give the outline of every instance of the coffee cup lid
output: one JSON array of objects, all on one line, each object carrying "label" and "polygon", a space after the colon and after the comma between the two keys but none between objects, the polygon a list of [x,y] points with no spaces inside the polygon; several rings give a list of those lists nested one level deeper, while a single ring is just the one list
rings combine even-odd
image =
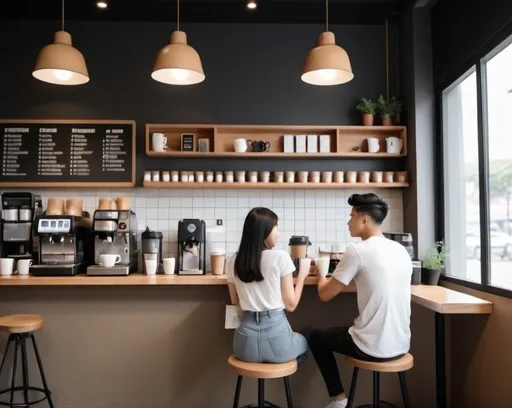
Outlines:
[{"label": "coffee cup lid", "polygon": [[310,241],[308,236],[293,236],[290,238],[289,245],[311,245]]},{"label": "coffee cup lid", "polygon": [[226,253],[227,252],[223,249],[213,249],[210,251],[210,255],[225,255]]}]

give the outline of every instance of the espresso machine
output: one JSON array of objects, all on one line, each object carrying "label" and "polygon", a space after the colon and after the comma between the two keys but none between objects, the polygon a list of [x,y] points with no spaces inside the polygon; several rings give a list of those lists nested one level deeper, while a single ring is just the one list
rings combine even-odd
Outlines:
[{"label": "espresso machine", "polygon": [[[137,221],[135,213],[129,210],[96,210],[93,217],[94,253],[94,265],[87,267],[87,275],[98,276],[105,276],[128,275],[136,271],[138,258],[137,239]],[[120,261],[111,267],[106,267],[101,264],[100,257],[104,254],[119,255]]]},{"label": "espresso machine", "polygon": [[39,258],[36,264],[30,266],[30,273],[37,276],[70,276],[81,273],[85,273],[87,267],[93,263],[94,257],[92,225],[89,213],[84,212],[82,217],[70,215],[41,215],[36,221],[36,234],[39,238]]},{"label": "espresso machine", "polygon": [[412,234],[403,232],[386,232],[382,234],[389,239],[397,242],[404,246],[409,254],[412,262],[413,270],[411,278],[411,285],[417,285],[421,284],[422,276],[422,262],[418,260],[415,260],[415,255],[413,243],[413,239]]},{"label": "espresso machine", "polygon": [[1,195],[2,205],[1,236],[1,256],[19,259],[32,259],[37,260],[39,256],[38,252],[39,248],[38,238],[35,234],[34,223],[38,216],[42,214],[42,201],[41,196],[27,192],[6,192]]},{"label": "espresso machine", "polygon": [[181,275],[202,275],[206,274],[206,225],[203,220],[195,219],[184,219],[179,221],[178,226],[178,244],[177,269],[177,273]]}]

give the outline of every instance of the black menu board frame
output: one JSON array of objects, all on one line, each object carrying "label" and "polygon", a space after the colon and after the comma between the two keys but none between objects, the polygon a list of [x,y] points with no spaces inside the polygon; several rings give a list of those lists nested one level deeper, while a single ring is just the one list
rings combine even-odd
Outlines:
[{"label": "black menu board frame", "polygon": [[[136,122],[133,120],[93,120],[77,119],[69,120],[59,119],[55,120],[45,119],[0,119],[0,149],[2,153],[0,160],[4,162],[4,167],[3,172],[0,172],[0,187],[31,187],[36,188],[40,187],[65,188],[73,187],[96,188],[109,188],[136,187]],[[50,146],[50,150],[56,144],[51,135],[41,135],[39,129],[34,136],[34,125],[41,128],[58,128],[64,125],[70,125],[83,126],[89,128],[95,125],[102,128],[120,125],[131,127],[131,161],[127,158],[124,160],[131,164],[131,173],[129,170],[125,171],[117,170],[111,173],[116,178],[124,178],[125,174],[130,172],[130,179],[112,181],[108,177],[108,171],[102,171],[102,178],[104,173],[105,181],[79,181],[91,177],[80,172],[80,166],[86,166],[91,167],[89,163],[85,165],[78,164],[74,166],[72,164],[72,159],[80,156],[71,156],[78,153],[74,153],[73,150],[82,150],[91,148],[87,142],[83,143],[77,143],[83,141],[83,135],[79,134],[70,136],[64,147],[68,148],[67,143],[69,143],[69,149],[64,156],[62,151],[56,153],[61,154],[65,164],[49,165],[41,164],[41,150],[46,149],[46,145]],[[55,171],[63,172],[57,168],[67,166],[69,173],[64,176],[68,180],[61,182],[53,180],[57,177],[47,172],[52,181],[39,181],[34,179],[30,180],[27,174],[27,181],[19,181],[20,176],[15,177],[19,180],[13,181],[5,181],[5,157],[3,154],[7,142],[5,140],[5,125],[30,125],[30,132],[25,133],[35,138],[34,142],[35,143],[23,152],[30,162],[29,166],[34,166],[37,172],[35,177],[39,179],[46,176],[39,174],[39,166],[49,168],[48,172]],[[97,163],[99,169],[105,165],[103,159],[105,150],[112,150],[112,157],[117,159],[116,152],[120,150],[118,146],[123,144],[116,140],[111,143],[102,137],[101,131],[93,135],[94,138],[102,138],[98,151],[101,148],[102,161]],[[15,167],[23,167],[22,160],[15,160]],[[14,146],[22,144],[16,142],[20,140],[20,136],[14,136]],[[89,146],[84,148],[81,147],[73,148],[73,140],[76,140],[75,146]],[[91,149],[83,154],[92,155]],[[87,162],[84,160],[78,160],[73,163]],[[32,161],[34,154],[36,156],[34,164]],[[117,146],[109,148],[104,146],[109,145]],[[53,160],[52,163],[61,163],[57,160]],[[116,139],[116,134],[111,136]],[[79,167],[76,170],[72,167]],[[96,139],[94,143],[99,143]],[[92,171],[97,171],[96,167]],[[28,154],[30,151],[30,160]],[[119,167],[116,163],[114,166]],[[27,165],[26,161],[23,165]],[[21,177],[25,176],[21,173]]]}]

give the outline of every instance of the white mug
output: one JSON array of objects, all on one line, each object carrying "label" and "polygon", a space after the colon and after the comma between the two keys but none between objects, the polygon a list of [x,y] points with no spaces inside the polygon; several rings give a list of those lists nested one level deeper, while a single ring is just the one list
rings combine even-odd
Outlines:
[{"label": "white mug", "polygon": [[6,276],[11,275],[13,274],[14,260],[13,258],[1,258],[0,261],[0,275]]},{"label": "white mug", "polygon": [[175,258],[164,258],[163,261],[164,274],[169,275],[170,275],[174,274],[175,270]]},{"label": "white mug", "polygon": [[18,275],[28,275],[29,273],[29,269],[33,262],[33,261],[29,259],[24,259],[26,260],[18,260],[17,265],[17,271]]},{"label": "white mug", "polygon": [[167,146],[166,147],[167,141],[167,139],[163,133],[153,133],[152,136],[152,150],[158,152],[164,152]]},{"label": "white mug", "polygon": [[378,138],[369,138],[367,139],[368,147],[368,152],[372,153],[376,153],[379,152],[380,149],[379,140]]},{"label": "white mug", "polygon": [[234,140],[234,148],[235,152],[242,153],[246,152],[248,147],[246,139],[240,138]]},{"label": "white mug", "polygon": [[157,260],[145,260],[146,271],[146,275],[156,275],[157,268],[158,262]]},{"label": "white mug", "polygon": [[121,261],[121,256],[117,254],[103,254],[99,256],[101,266],[109,268],[113,266]]}]

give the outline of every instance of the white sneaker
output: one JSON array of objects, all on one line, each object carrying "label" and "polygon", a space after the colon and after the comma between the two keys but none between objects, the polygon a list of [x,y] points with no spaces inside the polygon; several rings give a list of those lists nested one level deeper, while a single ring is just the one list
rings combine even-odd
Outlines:
[{"label": "white sneaker", "polygon": [[346,408],[348,401],[346,397],[344,400],[334,400],[329,403],[325,408]]}]

